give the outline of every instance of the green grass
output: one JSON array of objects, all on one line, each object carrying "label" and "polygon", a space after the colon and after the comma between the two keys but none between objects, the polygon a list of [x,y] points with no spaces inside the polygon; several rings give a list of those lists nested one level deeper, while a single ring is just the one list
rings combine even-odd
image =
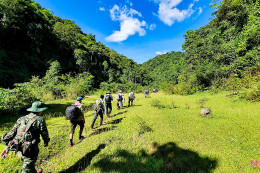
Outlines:
[{"label": "green grass", "polygon": [[[88,108],[85,109],[86,127],[83,134],[88,137],[81,142],[77,139],[78,135],[79,127],[77,127],[74,140],[75,146],[71,148],[69,146],[69,140],[70,122],[65,120],[64,113],[66,107],[74,102],[73,100],[57,100],[53,102],[49,102],[50,108],[45,113],[46,120],[50,135],[51,141],[48,147],[44,148],[42,142],[40,145],[40,153],[36,165],[37,168],[43,167],[44,172],[260,172],[260,167],[254,168],[250,167],[250,160],[260,160],[259,128],[260,126],[260,102],[250,102],[240,99],[235,96],[228,96],[228,93],[215,94],[213,95],[206,92],[188,96],[167,95],[163,93],[152,93],[149,98],[144,98],[144,94],[137,94],[133,107],[116,110],[116,101],[113,102],[112,118],[108,118],[104,117],[104,126],[98,127],[100,118],[96,121],[94,130],[89,129],[93,118],[93,112],[90,107],[99,96],[89,96],[83,100],[83,104]],[[14,172],[20,169],[22,162],[11,152],[5,160],[0,159],[0,172]],[[10,129],[18,117],[13,115],[12,118],[5,118],[1,117],[0,133],[1,135]],[[212,110],[213,117],[201,117],[200,112],[201,106],[208,107]],[[4,149],[4,145],[0,145],[0,150]]]}]

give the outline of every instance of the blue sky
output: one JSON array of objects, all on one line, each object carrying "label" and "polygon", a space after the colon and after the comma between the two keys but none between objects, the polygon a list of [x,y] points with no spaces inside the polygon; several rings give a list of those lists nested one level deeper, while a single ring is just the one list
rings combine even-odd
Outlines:
[{"label": "blue sky", "polygon": [[183,36],[189,29],[195,30],[208,23],[209,23],[213,9],[209,7],[211,0],[34,0],[37,2],[43,7],[52,11],[54,15],[61,17],[61,18],[73,20],[85,33],[91,33],[96,36],[96,40],[101,42],[106,46],[131,59],[140,64],[149,60],[160,54],[173,51],[181,51],[181,47],[185,40]]}]

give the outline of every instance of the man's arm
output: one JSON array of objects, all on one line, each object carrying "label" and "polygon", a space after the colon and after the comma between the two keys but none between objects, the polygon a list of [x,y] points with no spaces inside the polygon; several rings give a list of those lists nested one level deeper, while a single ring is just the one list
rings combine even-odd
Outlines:
[{"label": "man's arm", "polygon": [[[12,129],[6,134],[3,140],[12,137],[10,136],[15,136],[17,132],[17,130],[20,125],[20,118],[19,118]],[[1,154],[1,158],[5,158],[7,156],[10,149],[9,146],[6,146],[6,147]]]},{"label": "man's arm", "polygon": [[44,119],[42,119],[42,121],[40,123],[40,132],[42,137],[44,141],[44,145],[45,147],[48,146],[49,140],[50,142],[49,134],[47,128],[46,123]]}]

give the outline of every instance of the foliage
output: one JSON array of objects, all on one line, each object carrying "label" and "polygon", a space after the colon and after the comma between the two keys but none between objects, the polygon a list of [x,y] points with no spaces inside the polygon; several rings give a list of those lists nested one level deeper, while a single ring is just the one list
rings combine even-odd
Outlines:
[{"label": "foliage", "polygon": [[[98,88],[101,82],[118,83],[125,83],[130,82],[143,85],[148,84],[149,80],[146,76],[146,72],[131,59],[119,54],[113,50],[96,41],[95,36],[91,33],[87,34],[82,32],[80,27],[73,21],[67,19],[63,19],[53,15],[49,10],[43,8],[37,3],[31,0],[1,0],[0,3],[0,76],[0,87],[13,87],[14,83],[28,82],[32,76],[39,76],[41,79],[52,64],[59,62],[59,75],[70,73],[74,74],[86,72],[95,77],[92,84],[94,88]],[[48,75],[53,75],[50,71],[45,80],[48,80]],[[54,86],[56,81],[53,81]]]},{"label": "foliage", "polygon": [[36,101],[36,99],[32,94],[32,93],[25,88],[21,86],[17,86],[16,88],[12,89],[6,89],[0,88],[0,115],[6,113],[16,113],[20,106],[25,105],[29,105],[34,101]]},{"label": "foliage", "polygon": [[[213,13],[214,17],[210,23],[196,30],[190,30],[184,35],[185,41],[182,47],[185,52],[172,52],[158,56],[146,62],[142,66],[147,69],[153,80],[148,84],[152,87],[157,87],[164,90],[170,94],[191,94],[206,89],[211,88],[213,92],[217,92],[223,89],[236,92],[243,88],[242,84],[246,84],[243,74],[246,72],[253,73],[260,71],[260,56],[259,52],[260,48],[260,34],[259,1],[235,0],[224,0],[212,5],[217,10]],[[255,85],[253,91],[257,91]]]}]

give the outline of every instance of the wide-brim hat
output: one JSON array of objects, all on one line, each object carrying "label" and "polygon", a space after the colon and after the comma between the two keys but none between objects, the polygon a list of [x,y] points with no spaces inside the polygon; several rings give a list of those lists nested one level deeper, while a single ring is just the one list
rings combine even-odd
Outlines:
[{"label": "wide-brim hat", "polygon": [[28,108],[27,111],[34,112],[41,112],[49,108],[47,107],[45,107],[44,103],[40,101],[36,101],[32,104],[31,108]]},{"label": "wide-brim hat", "polygon": [[84,97],[77,97],[77,101],[81,101],[83,98]]}]

